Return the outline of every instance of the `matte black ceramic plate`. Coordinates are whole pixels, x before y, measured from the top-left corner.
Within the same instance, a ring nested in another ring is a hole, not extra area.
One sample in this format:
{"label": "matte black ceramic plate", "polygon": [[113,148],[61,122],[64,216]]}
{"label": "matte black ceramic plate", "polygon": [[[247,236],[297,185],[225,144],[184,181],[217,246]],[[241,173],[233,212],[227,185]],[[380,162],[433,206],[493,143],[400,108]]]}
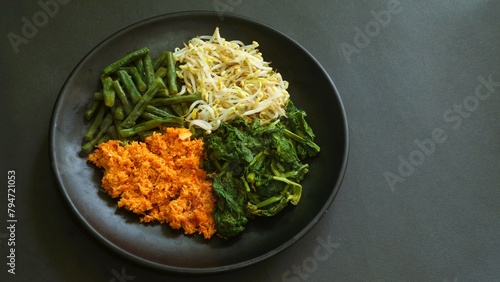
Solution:
{"label": "matte black ceramic plate", "polygon": [[[313,227],[331,204],[339,188],[346,166],[348,150],[348,134],[346,118],[341,100],[333,83],[319,63],[297,43],[274,29],[248,19],[226,14],[221,18],[217,13],[203,12],[190,12],[165,15],[142,21],[126,28],[111,36],[91,51],[76,67],[67,80],[58,97],[51,120],[50,146],[53,169],[63,194],[71,207],[87,228],[107,245],[118,252],[138,262],[169,271],[196,273],[218,272],[242,267],[258,262],[275,254],[294,243]],[[86,161],[86,156],[81,154],[82,137],[87,127],[83,115],[90,103],[93,93],[99,89],[99,75],[105,66],[130,52],[143,47],[149,47],[154,58],[162,51],[182,47],[189,39],[198,35],[211,35],[218,25],[222,36],[228,39],[237,39],[247,43],[258,41],[265,60],[272,62],[271,66],[279,71],[289,83],[289,92],[296,105],[308,112],[308,120],[317,135],[316,141],[321,148],[320,154],[310,161],[310,171],[303,183],[303,194],[299,204],[285,209],[275,217],[252,220],[241,235],[225,240],[216,237],[207,241],[200,236],[188,236],[165,225],[140,223],[138,216],[117,208],[116,202],[100,190],[101,172]]]}

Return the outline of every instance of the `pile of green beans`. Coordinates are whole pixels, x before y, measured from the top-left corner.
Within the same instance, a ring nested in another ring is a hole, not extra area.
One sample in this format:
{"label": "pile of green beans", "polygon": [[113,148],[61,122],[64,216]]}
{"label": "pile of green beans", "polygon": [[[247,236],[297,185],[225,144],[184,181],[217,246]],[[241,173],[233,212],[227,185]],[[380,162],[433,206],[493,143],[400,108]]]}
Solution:
{"label": "pile of green beans", "polygon": [[172,52],[168,51],[162,52],[157,58],[151,59],[149,48],[145,47],[128,54],[104,68],[100,78],[102,89],[94,94],[92,103],[83,115],[89,124],[84,136],[84,143],[81,148],[83,152],[90,153],[98,144],[111,140],[120,140],[125,143],[132,140],[142,140],[156,131],[161,131],[159,126],[172,127],[184,127],[184,117],[187,113],[189,105],[195,101],[201,99],[200,94],[188,94],[178,95],[180,87],[176,72],[177,67]]}

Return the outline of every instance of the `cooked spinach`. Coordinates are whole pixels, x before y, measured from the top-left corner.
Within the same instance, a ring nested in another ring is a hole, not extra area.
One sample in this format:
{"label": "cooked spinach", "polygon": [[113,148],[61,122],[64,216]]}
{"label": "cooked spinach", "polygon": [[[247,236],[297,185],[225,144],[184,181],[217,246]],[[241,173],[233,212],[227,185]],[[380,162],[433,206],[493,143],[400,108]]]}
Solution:
{"label": "cooked spinach", "polygon": [[216,222],[218,233],[223,237],[231,237],[243,231],[249,219],[258,216],[274,216],[289,204],[297,205],[302,195],[302,187],[300,183],[308,172],[309,166],[305,162],[306,158],[315,156],[320,151],[320,147],[314,142],[315,135],[305,119],[306,113],[289,101],[287,107],[287,117],[276,119],[264,126],[258,118],[249,123],[242,118],[237,118],[229,122],[222,122],[217,130],[204,136],[206,159],[202,165],[213,180],[213,188],[218,198],[217,204],[213,213]]}

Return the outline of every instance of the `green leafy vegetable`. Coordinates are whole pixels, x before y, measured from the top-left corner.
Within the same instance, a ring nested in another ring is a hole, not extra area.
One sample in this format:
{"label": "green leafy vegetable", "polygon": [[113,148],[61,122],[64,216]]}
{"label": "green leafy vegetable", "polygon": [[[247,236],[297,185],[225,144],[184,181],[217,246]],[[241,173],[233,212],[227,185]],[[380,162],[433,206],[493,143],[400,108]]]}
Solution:
{"label": "green leafy vegetable", "polygon": [[228,123],[222,122],[219,129],[204,136],[206,159],[202,166],[212,177],[214,190],[218,198],[218,202],[213,214],[219,234],[224,237],[231,237],[243,231],[249,219],[259,216],[274,216],[289,204],[296,205],[300,200],[302,192],[302,187],[300,183],[308,172],[308,164],[304,163],[307,157],[315,156],[320,150],[319,146],[314,143],[314,133],[305,120],[305,112],[297,109],[290,100],[287,106],[287,118],[277,119],[266,125],[262,125],[260,119],[255,119],[250,125],[241,118],[237,118]]}
{"label": "green leafy vegetable", "polygon": [[299,109],[290,101],[287,106],[287,116],[288,118],[284,120],[285,125],[288,129],[284,133],[297,142],[297,150],[300,157],[304,158],[307,156],[315,156],[320,150],[319,146],[313,142],[315,137],[312,128],[308,124],[305,119],[307,115],[305,111]]}
{"label": "green leafy vegetable", "polygon": [[217,223],[217,229],[219,234],[226,237],[230,237],[236,235],[244,230],[244,226],[249,221],[243,208],[247,201],[245,194],[240,188],[242,184],[240,179],[232,177],[231,173],[229,172],[223,176],[214,178],[213,183],[213,190],[217,193],[218,197],[215,209],[214,216]]}

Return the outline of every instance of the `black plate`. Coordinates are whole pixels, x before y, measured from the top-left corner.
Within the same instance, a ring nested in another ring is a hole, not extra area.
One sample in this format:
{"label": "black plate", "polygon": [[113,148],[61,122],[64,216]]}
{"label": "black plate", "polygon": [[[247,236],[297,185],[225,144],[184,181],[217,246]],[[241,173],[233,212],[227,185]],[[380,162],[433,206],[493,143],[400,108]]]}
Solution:
{"label": "black plate", "polygon": [[[245,18],[226,14],[222,18],[218,13],[204,12],[185,12],[154,17],[132,25],[114,34],[91,51],[76,67],[67,80],[59,95],[53,111],[50,130],[50,146],[53,169],[62,192],[77,216],[91,232],[111,248],[135,261],[165,270],[188,273],[202,273],[217,272],[244,267],[270,257],[294,243],[313,227],[331,204],[339,188],[346,167],[348,151],[348,132],[346,118],[342,103],[334,84],[319,63],[301,46],[283,34],[269,27]],[[237,39],[247,43],[258,41],[265,60],[272,62],[271,66],[279,71],[290,84],[289,92],[296,105],[308,112],[308,120],[317,135],[316,141],[323,151],[310,162],[310,171],[303,183],[303,193],[300,203],[294,207],[289,207],[273,218],[257,219],[250,223],[242,234],[228,240],[217,238],[205,240],[200,236],[187,236],[164,225],[156,224],[141,224],[137,216],[116,207],[116,202],[100,190],[101,172],[86,161],[86,157],[80,153],[81,140],[86,128],[83,116],[91,101],[92,94],[99,89],[99,75],[105,66],[128,53],[142,47],[149,47],[154,58],[164,50],[172,50],[198,35],[211,35],[218,25],[221,35],[227,39]]]}

